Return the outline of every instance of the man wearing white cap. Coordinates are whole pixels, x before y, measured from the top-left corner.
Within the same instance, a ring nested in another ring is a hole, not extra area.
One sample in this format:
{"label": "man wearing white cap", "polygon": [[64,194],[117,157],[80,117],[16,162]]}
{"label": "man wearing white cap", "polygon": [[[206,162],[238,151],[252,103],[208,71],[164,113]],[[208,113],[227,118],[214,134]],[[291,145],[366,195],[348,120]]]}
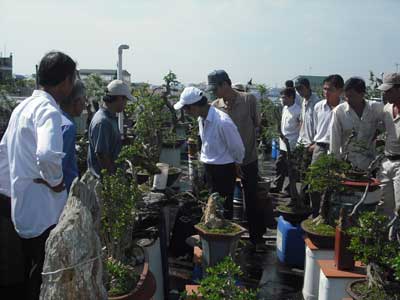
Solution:
{"label": "man wearing white cap", "polygon": [[179,100],[174,106],[175,110],[184,109],[186,113],[198,119],[199,125],[199,132],[202,142],[200,161],[204,163],[205,167],[207,183],[211,192],[218,192],[221,196],[225,197],[224,210],[224,214],[226,218],[231,219],[233,214],[233,195],[237,171],[244,158],[245,150],[241,137],[236,126],[227,114],[209,105],[208,100],[200,89],[193,87],[186,87],[182,93]]}
{"label": "man wearing white cap", "polygon": [[88,136],[89,140],[88,159],[88,167],[92,174],[99,178],[102,170],[105,169],[110,173],[115,172],[115,162],[120,152],[122,146],[121,137],[118,127],[118,119],[117,114],[123,111],[126,105],[128,99],[133,101],[134,99],[127,84],[120,80],[113,80],[107,87],[107,94],[103,97],[104,105],[95,114],[92,119],[89,128]]}
{"label": "man wearing white cap", "polygon": [[400,73],[388,73],[383,80],[383,84],[378,87],[383,93],[383,97],[389,102],[384,106],[383,119],[386,131],[385,154],[385,159],[382,163],[382,170],[380,178],[384,194],[384,203],[383,207],[384,213],[391,217],[394,209],[396,215],[400,216]]}

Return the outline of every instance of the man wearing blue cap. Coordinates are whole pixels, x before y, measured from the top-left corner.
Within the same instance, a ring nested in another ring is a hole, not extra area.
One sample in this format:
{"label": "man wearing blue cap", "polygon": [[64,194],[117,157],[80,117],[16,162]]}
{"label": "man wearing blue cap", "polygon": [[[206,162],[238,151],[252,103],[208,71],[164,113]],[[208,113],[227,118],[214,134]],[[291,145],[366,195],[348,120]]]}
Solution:
{"label": "man wearing blue cap", "polygon": [[232,219],[233,213],[233,195],[237,171],[237,166],[241,164],[243,160],[245,149],[237,128],[228,115],[210,106],[207,99],[199,89],[194,87],[186,87],[182,93],[179,100],[174,106],[175,110],[183,109],[187,113],[193,117],[198,118],[199,126],[199,133],[202,143],[200,161],[204,163],[207,183],[211,192],[218,192],[221,196],[225,197],[224,208],[224,214],[225,218]]}
{"label": "man wearing blue cap", "polygon": [[262,251],[264,246],[262,242],[262,237],[266,228],[264,220],[264,213],[257,203],[258,167],[256,140],[256,130],[260,125],[260,119],[257,107],[257,101],[254,95],[247,93],[234,90],[230,79],[227,73],[223,70],[218,70],[211,72],[208,76],[208,90],[219,98],[213,102],[212,105],[228,114],[236,125],[242,138],[245,148],[245,154],[242,165],[240,167],[240,176],[242,181],[245,197],[247,218],[249,225],[250,240],[256,248],[256,251]]}

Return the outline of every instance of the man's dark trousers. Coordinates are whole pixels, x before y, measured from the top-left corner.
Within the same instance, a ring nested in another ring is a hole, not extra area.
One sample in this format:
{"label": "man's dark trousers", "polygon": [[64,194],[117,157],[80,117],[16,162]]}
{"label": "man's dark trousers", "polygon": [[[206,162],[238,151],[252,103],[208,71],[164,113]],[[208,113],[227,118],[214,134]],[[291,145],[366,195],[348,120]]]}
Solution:
{"label": "man's dark trousers", "polygon": [[55,224],[44,231],[40,236],[33,238],[27,239],[21,238],[22,244],[22,250],[24,258],[25,268],[25,282],[26,300],[35,300],[39,299],[41,283],[42,283],[42,272],[45,256],[45,243],[51,231],[55,226]]}
{"label": "man's dark trousers", "polygon": [[208,188],[211,193],[218,192],[221,196],[225,197],[224,208],[224,217],[231,220],[233,216],[233,195],[235,186],[236,178],[236,168],[234,163],[219,165],[205,164],[205,172],[207,184]]}
{"label": "man's dark trousers", "polygon": [[264,217],[264,209],[262,205],[259,201],[257,197],[258,177],[258,162],[257,160],[253,162],[246,165],[241,166],[241,168],[243,175],[242,181],[245,199],[246,208],[246,212],[249,229],[250,241],[255,244],[262,242],[262,237],[265,232],[266,228]]}

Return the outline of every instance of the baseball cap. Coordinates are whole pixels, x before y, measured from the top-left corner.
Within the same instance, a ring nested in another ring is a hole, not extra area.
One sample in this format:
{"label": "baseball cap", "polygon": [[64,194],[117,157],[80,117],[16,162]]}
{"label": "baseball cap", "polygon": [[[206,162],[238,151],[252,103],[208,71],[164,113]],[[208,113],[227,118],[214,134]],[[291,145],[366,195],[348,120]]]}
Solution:
{"label": "baseball cap", "polygon": [[114,80],[110,82],[107,87],[107,94],[111,96],[124,96],[133,101],[136,100],[132,95],[130,89],[126,83],[125,83],[121,80]]}
{"label": "baseball cap", "polygon": [[212,91],[216,90],[217,86],[223,83],[224,82],[231,82],[231,81],[227,73],[223,70],[216,70],[208,74],[208,84],[207,91]]}
{"label": "baseball cap", "polygon": [[387,91],[397,84],[400,84],[400,73],[389,73],[383,77],[383,82],[378,88],[378,89],[383,91]]}
{"label": "baseball cap", "polygon": [[181,109],[183,106],[188,105],[195,103],[199,101],[203,98],[203,92],[199,89],[195,87],[186,87],[183,91],[180,96],[180,100],[174,105],[174,109],[177,110]]}

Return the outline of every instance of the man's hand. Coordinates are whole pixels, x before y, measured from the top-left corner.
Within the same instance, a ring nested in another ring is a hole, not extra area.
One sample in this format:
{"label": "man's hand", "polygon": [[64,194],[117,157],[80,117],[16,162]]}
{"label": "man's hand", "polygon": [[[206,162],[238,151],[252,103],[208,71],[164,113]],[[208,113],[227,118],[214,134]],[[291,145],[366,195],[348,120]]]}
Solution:
{"label": "man's hand", "polygon": [[241,169],[241,166],[239,164],[235,164],[236,172],[236,176],[241,179],[244,177],[243,173]]}
{"label": "man's hand", "polygon": [[313,152],[315,148],[316,144],[312,144],[307,148],[308,152],[313,153]]}
{"label": "man's hand", "polygon": [[34,182],[39,184],[43,184],[50,188],[53,191],[57,193],[59,193],[66,189],[64,182],[64,180],[58,185],[53,187],[48,184],[48,182],[47,182],[41,178],[37,178],[33,180]]}

